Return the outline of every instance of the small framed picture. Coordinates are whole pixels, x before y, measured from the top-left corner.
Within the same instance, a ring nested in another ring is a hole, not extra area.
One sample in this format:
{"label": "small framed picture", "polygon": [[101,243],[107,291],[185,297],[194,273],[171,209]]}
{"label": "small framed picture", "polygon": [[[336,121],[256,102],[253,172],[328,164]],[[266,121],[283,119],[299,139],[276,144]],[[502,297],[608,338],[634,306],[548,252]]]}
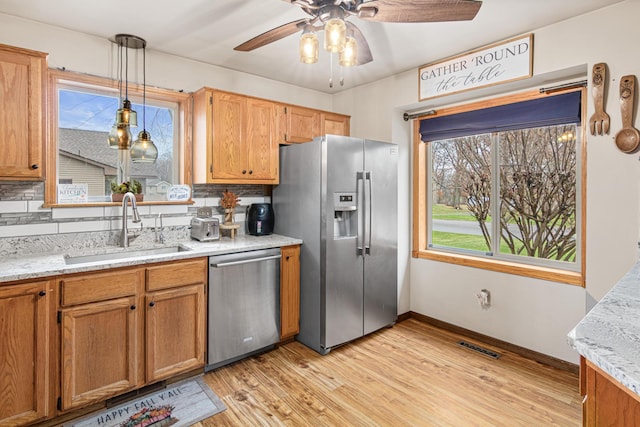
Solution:
{"label": "small framed picture", "polygon": [[187,185],[174,185],[169,187],[167,193],[167,201],[185,201],[190,199],[191,193],[191,187]]}

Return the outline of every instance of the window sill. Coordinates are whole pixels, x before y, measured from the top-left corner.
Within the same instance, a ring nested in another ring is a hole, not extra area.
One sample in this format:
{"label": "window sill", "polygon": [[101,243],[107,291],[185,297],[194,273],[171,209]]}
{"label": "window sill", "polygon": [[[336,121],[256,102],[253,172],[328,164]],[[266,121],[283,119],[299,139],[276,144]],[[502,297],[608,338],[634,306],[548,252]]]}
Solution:
{"label": "window sill", "polygon": [[[88,202],[86,203],[66,203],[62,204],[54,203],[44,203],[41,208],[68,208],[89,207],[122,206],[122,202]],[[158,205],[190,205],[194,204],[194,200],[176,201],[165,201],[160,200],[156,201],[148,201],[136,202],[137,206]]]}
{"label": "window sill", "polygon": [[584,277],[582,273],[556,269],[515,263],[499,260],[484,259],[467,255],[447,253],[430,250],[428,251],[413,251],[413,257],[443,262],[465,266],[533,278],[584,287]]}

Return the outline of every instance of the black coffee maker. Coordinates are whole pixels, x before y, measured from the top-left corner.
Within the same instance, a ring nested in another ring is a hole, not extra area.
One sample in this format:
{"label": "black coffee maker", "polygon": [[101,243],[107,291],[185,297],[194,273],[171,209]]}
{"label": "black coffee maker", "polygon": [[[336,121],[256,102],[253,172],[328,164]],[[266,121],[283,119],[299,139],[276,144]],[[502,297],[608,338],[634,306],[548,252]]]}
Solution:
{"label": "black coffee maker", "polygon": [[248,206],[246,216],[246,232],[249,234],[259,236],[273,234],[274,225],[275,221],[273,208],[270,203],[255,203]]}

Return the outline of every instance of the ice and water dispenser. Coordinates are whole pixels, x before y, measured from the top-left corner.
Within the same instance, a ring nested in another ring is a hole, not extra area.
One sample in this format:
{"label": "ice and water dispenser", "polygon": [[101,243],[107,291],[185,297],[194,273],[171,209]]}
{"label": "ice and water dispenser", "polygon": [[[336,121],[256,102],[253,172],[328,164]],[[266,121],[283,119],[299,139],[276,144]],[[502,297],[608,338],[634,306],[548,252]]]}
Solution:
{"label": "ice and water dispenser", "polygon": [[339,193],[334,193],[334,239],[357,237],[357,216],[356,193],[341,192]]}

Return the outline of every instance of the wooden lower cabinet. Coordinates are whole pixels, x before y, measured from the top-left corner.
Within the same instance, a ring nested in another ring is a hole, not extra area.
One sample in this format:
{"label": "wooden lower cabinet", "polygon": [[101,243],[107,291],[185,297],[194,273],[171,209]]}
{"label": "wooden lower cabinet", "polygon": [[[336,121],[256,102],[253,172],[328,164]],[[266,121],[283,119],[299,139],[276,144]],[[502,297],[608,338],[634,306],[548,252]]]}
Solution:
{"label": "wooden lower cabinet", "polygon": [[61,328],[61,387],[60,410],[65,411],[96,403],[140,386],[142,382],[140,369],[141,339],[140,335],[144,311],[139,307],[138,295],[143,288],[144,280],[144,270],[136,267],[67,277],[60,280],[61,306],[60,312]]}
{"label": "wooden lower cabinet", "polygon": [[55,409],[51,403],[50,356],[51,316],[55,302],[54,293],[50,288],[50,282],[44,281],[31,283],[0,286],[0,389],[2,394],[0,398],[0,425],[23,425],[48,417]]}
{"label": "wooden lower cabinet", "polygon": [[85,406],[133,389],[140,384],[138,365],[139,358],[138,329],[141,309],[136,306],[136,296],[126,297],[89,304],[85,304],[63,310],[61,322],[62,327],[61,410],[67,410]]}
{"label": "wooden lower cabinet", "polygon": [[586,380],[586,394],[583,404],[583,425],[587,427],[597,427],[601,426],[640,427],[640,396],[632,392],[620,383],[588,361],[581,361],[581,373]]}
{"label": "wooden lower cabinet", "polygon": [[299,332],[300,304],[300,245],[281,247],[281,281],[280,298],[281,320],[281,340],[293,337]]}
{"label": "wooden lower cabinet", "polygon": [[106,272],[90,273],[66,277],[60,280],[61,306],[61,381],[60,410],[64,412],[92,404],[160,380],[205,366],[205,303],[204,299],[207,259],[201,258],[146,266],[110,270]]}

